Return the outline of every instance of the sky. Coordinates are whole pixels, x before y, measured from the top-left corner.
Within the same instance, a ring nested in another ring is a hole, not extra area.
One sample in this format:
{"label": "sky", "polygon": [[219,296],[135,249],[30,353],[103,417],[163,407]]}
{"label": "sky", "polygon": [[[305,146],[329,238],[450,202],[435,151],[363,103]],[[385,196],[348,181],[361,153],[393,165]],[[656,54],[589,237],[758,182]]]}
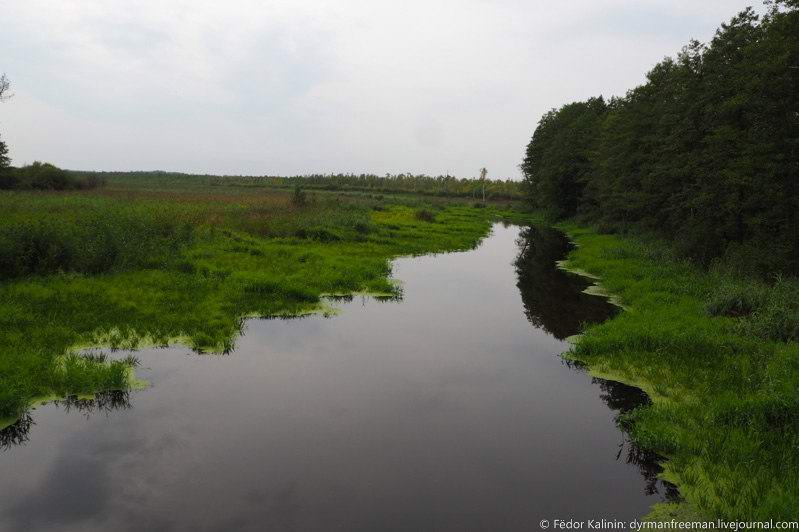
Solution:
{"label": "sky", "polygon": [[707,42],[718,26],[753,1],[727,0],[225,0],[123,0],[1,0],[0,68],[11,80],[14,97],[0,105],[0,135],[8,143],[15,166],[41,160],[74,170],[159,170],[238,175],[286,175],[339,172],[447,174],[472,178],[485,166],[491,178],[520,178],[519,161],[541,115],[552,107],[598,95],[620,95],[644,81],[646,72],[663,57],[675,55],[692,37]]}

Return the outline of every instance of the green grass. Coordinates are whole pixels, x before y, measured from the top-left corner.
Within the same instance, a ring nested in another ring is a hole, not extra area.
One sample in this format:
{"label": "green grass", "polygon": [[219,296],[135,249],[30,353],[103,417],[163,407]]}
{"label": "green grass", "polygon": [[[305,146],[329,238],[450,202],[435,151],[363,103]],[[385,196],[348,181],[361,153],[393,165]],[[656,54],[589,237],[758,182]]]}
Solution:
{"label": "green grass", "polygon": [[[203,354],[233,350],[245,319],[326,311],[323,295],[364,291],[398,296],[400,289],[390,281],[390,260],[398,256],[472,248],[497,218],[522,223],[542,220],[526,211],[423,197],[306,191],[303,202],[294,201],[292,191],[203,184],[178,181],[132,187],[119,184],[88,192],[0,192],[0,353],[0,419],[12,420],[25,412],[33,400],[130,388],[135,360],[80,355],[86,347],[134,348],[180,342]],[[579,245],[569,258],[567,267],[599,276],[602,287],[628,309],[613,320],[589,328],[569,355],[587,363],[594,373],[640,386],[654,399],[652,405],[632,413],[633,434],[640,445],[667,456],[664,475],[678,486],[686,502],[655,507],[650,518],[672,516],[738,519],[791,518],[799,511],[799,283],[796,279],[751,280],[720,270],[705,271],[672,257],[664,246],[569,225],[563,227]]]}
{"label": "green grass", "polygon": [[569,355],[588,364],[595,373],[642,387],[653,398],[653,405],[634,412],[633,434],[638,443],[667,457],[664,476],[678,486],[686,501],[677,510],[672,505],[655,508],[652,515],[683,515],[753,520],[795,518],[799,511],[799,345],[796,341],[799,322],[799,281],[779,279],[772,283],[742,278],[721,270],[703,270],[668,255],[665,246],[612,235],[604,235],[572,225],[562,226],[578,244],[566,266],[598,275],[603,288],[619,297],[628,310],[612,320],[589,328]]}
{"label": "green grass", "polygon": [[[122,189],[62,193],[0,192],[0,307],[0,418],[12,419],[24,412],[34,398],[72,395],[129,387],[132,360],[102,360],[77,355],[85,347],[131,348],[180,342],[199,352],[225,352],[233,349],[245,318],[255,316],[296,315],[325,309],[322,294],[345,294],[361,291],[397,295],[399,289],[390,281],[390,260],[396,256],[472,248],[486,233],[499,212],[498,208],[479,209],[457,204],[434,204],[422,200],[378,199],[368,195],[309,194],[304,205],[295,205],[290,191],[187,190],[168,188]],[[432,216],[417,216],[422,210]]]}

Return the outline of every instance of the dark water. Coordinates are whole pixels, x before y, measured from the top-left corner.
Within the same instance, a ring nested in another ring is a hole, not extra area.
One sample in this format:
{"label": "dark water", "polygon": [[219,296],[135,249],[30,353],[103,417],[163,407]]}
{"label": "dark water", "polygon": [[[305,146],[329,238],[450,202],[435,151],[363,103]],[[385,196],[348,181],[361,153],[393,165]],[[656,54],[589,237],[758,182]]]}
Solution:
{"label": "dark water", "polygon": [[582,294],[583,281],[553,268],[569,245],[558,232],[530,229],[498,226],[476,251],[397,260],[393,274],[405,283],[402,302],[383,302],[361,297],[339,304],[342,313],[329,319],[319,316],[290,320],[252,320],[230,356],[196,355],[181,347],[140,351],[141,373],[153,386],[140,392],[99,394],[94,400],[73,399],[39,408],[0,434],[0,530],[535,530],[543,518],[635,518],[666,496],[652,457],[631,446],[617,422],[618,415],[646,401],[644,394],[628,386],[590,378],[583,370],[565,364],[558,354],[568,348],[562,339],[577,332],[582,322],[606,319],[615,309],[599,298]]}

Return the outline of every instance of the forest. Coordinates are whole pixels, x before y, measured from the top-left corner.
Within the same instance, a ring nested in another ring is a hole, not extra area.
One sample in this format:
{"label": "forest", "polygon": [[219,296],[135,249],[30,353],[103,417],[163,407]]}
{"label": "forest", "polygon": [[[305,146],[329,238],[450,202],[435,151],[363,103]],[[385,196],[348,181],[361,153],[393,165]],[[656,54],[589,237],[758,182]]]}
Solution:
{"label": "forest", "polygon": [[551,110],[542,117],[527,147],[521,164],[528,201],[564,229],[576,246],[565,266],[575,272],[595,276],[603,294],[613,294],[628,312],[598,325],[588,327],[566,356],[589,366],[593,374],[642,388],[654,404],[635,410],[626,417],[638,444],[667,458],[662,476],[679,487],[680,500],[654,506],[649,519],[688,521],[712,517],[747,520],[797,515],[797,482],[799,319],[799,70],[799,1],[768,2],[762,16],[749,7],[721,26],[708,44],[692,41],[674,58],[666,58],[648,72],[645,83],[609,100],[599,96]]}
{"label": "forest", "polygon": [[762,17],[749,8],[722,25],[708,45],[693,40],[674,58],[666,58],[649,71],[644,84],[607,100],[600,96],[551,110],[542,117],[527,147],[521,166],[528,195],[536,206],[547,209],[557,218],[575,217],[610,232],[631,230],[652,233],[671,242],[679,254],[706,266],[718,261],[747,274],[769,275],[778,272],[796,272],[799,267],[799,3],[793,0],[773,2]]}

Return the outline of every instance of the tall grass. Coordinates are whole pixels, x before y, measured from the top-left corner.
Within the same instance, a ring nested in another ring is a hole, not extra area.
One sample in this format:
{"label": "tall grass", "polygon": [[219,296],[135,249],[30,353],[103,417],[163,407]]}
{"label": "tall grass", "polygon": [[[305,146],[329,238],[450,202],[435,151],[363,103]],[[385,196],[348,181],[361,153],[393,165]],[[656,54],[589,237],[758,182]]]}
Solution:
{"label": "tall grass", "polygon": [[390,259],[394,256],[473,247],[486,233],[497,211],[455,206],[437,208],[435,225],[416,219],[417,201],[405,206],[400,199],[383,200],[366,195],[349,196],[309,193],[302,205],[292,201],[289,191],[197,189],[126,189],[110,187],[98,190],[62,193],[0,192],[0,315],[0,418],[21,414],[34,396],[63,395],[124,387],[131,361],[116,362],[74,354],[77,346],[128,348],[181,342],[197,352],[224,352],[233,349],[245,317],[297,314],[320,308],[321,294],[339,294],[362,290],[394,295],[398,289],[389,281]]}
{"label": "tall grass", "polygon": [[[767,283],[716,270],[706,271],[671,257],[662,247],[612,235],[602,235],[573,226],[565,227],[579,245],[569,258],[570,266],[600,275],[603,287],[619,296],[631,310],[610,321],[589,328],[570,356],[588,363],[598,373],[641,386],[654,398],[654,404],[636,412],[633,433],[639,443],[669,457],[665,465],[667,478],[678,485],[686,501],[677,514],[752,520],[795,517],[799,511],[799,344],[797,340],[799,284],[794,278]],[[671,515],[673,509],[657,508],[653,515]]]}
{"label": "tall grass", "polygon": [[181,247],[191,243],[195,229],[187,222],[182,222],[156,206],[133,206],[115,204],[110,202],[78,202],[69,210],[58,212],[49,209],[48,201],[28,196],[0,196],[0,209],[10,210],[7,203],[19,200],[30,202],[33,198],[35,205],[27,204],[29,210],[25,212],[18,211],[0,220],[0,279],[63,272],[76,272],[93,274],[139,268],[160,267],[180,252]]}

